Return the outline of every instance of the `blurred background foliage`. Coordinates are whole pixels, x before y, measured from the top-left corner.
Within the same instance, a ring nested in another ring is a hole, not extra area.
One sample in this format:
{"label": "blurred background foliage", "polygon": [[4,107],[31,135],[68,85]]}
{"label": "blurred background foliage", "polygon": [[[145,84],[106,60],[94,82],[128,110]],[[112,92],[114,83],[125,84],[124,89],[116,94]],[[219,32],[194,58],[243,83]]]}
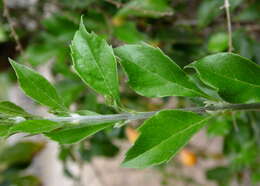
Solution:
{"label": "blurred background foliage", "polygon": [[[5,0],[0,3],[1,14],[0,21],[0,100],[7,100],[10,92],[10,88],[15,82],[14,73],[10,68],[8,57],[14,58],[36,69],[49,63],[52,77],[66,104],[73,110],[91,110],[103,114],[117,113],[116,111],[106,106],[103,99],[85,86],[72,71],[69,45],[77,28],[82,14],[87,30],[95,32],[105,38],[111,45],[115,47],[123,43],[131,43],[146,42],[154,46],[159,47],[177,63],[182,67],[193,61],[209,54],[227,51],[228,47],[228,36],[226,30],[226,18],[223,8],[224,0],[73,0]],[[260,179],[260,162],[259,158],[260,146],[260,113],[241,113],[228,114],[213,120],[207,129],[208,137],[222,136],[224,140],[222,158],[228,159],[226,166],[213,167],[205,173],[208,179],[214,181],[220,185],[230,185],[235,179],[238,184],[243,185],[249,181],[256,186]],[[233,52],[246,57],[260,64],[260,0],[230,0],[233,31]],[[33,157],[45,146],[41,143],[31,142],[18,142],[11,146],[3,142],[0,148],[0,186],[9,186],[13,185],[20,186],[36,186],[42,183],[36,176],[22,173],[30,164]],[[114,157],[121,150],[114,142],[125,139],[125,127],[112,129],[99,133],[77,145],[61,146],[59,158],[64,163],[64,172],[72,178],[77,179],[70,171],[67,165],[68,161],[78,161],[78,153],[81,161],[90,162],[93,157],[99,156]],[[163,108],[167,105],[171,107],[181,107],[201,105],[201,101],[194,98],[192,102],[182,98],[149,99],[138,96],[125,86],[125,80],[122,70],[119,70],[121,85],[121,98],[124,105],[128,108],[139,111],[156,110]],[[184,162],[187,166],[195,164],[197,157],[204,158],[209,158],[194,149],[192,153],[186,153]],[[157,168],[163,174],[162,184],[168,185],[166,169],[170,164]],[[130,141],[135,133],[135,129],[127,129],[126,133]],[[183,178],[183,182],[193,183],[191,178]],[[131,125],[135,127],[139,124],[135,123]]]}

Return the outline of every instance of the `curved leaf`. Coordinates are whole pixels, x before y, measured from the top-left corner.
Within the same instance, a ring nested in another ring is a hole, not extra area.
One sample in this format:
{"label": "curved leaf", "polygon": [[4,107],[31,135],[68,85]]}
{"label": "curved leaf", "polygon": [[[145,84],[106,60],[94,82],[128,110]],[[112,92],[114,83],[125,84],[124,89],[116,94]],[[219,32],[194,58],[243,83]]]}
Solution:
{"label": "curved leaf", "polygon": [[14,61],[10,59],[10,62],[15,71],[20,85],[25,94],[41,104],[45,105],[55,110],[66,110],[65,106],[64,106],[63,102],[57,93],[55,88],[50,84],[50,82],[37,72],[21,64],[19,64]]}
{"label": "curved leaf", "polygon": [[195,69],[198,73],[201,80],[206,84],[216,89],[222,99],[228,102],[235,103],[242,103],[255,102],[260,101],[260,66],[245,58],[235,54],[229,53],[218,53],[220,54],[211,55],[194,62],[187,66]]}
{"label": "curved leaf", "polygon": [[71,53],[73,61],[74,68],[82,80],[96,91],[101,94],[111,97],[118,101],[119,98],[119,86],[117,74],[117,67],[115,58],[112,47],[108,45],[106,41],[102,38],[98,36],[94,33],[88,33],[84,26],[81,20],[80,28],[76,33],[72,42],[71,47]]}
{"label": "curved leaf", "polygon": [[1,102],[0,103],[0,114],[2,114],[10,116],[30,116],[30,114],[28,113],[22,108],[11,102],[7,101],[3,101]]}
{"label": "curved leaf", "polygon": [[204,117],[194,113],[185,111],[170,110],[166,110],[158,113],[146,121],[139,129],[139,131],[141,134],[132,148],[127,152],[126,157],[122,165],[126,167],[137,168],[143,168],[159,164],[170,160],[189,140],[196,132],[200,130],[211,117]]}
{"label": "curved leaf", "polygon": [[196,86],[187,76],[182,69],[167,56],[158,48],[153,47],[145,44],[137,44],[133,45],[126,45],[119,47],[115,49],[116,54],[121,58],[121,63],[125,70],[128,76],[130,85],[138,94],[149,97],[177,96],[189,96],[193,97],[198,96],[206,97],[206,95],[199,89]]}

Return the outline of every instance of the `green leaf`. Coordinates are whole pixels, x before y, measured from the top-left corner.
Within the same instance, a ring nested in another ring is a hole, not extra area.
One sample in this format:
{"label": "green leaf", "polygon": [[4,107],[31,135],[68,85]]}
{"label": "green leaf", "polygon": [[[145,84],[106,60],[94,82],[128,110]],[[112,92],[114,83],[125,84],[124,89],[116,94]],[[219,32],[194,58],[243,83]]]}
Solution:
{"label": "green leaf", "polygon": [[138,94],[149,97],[177,96],[189,96],[193,97],[198,96],[205,96],[205,94],[199,89],[196,86],[186,75],[182,69],[167,56],[158,48],[153,47],[145,44],[136,44],[134,45],[125,45],[115,49],[116,54],[121,58],[121,63],[125,70],[128,76],[130,85]]}
{"label": "green leaf", "polygon": [[47,132],[49,132],[62,126],[63,124],[55,122],[48,120],[26,120],[28,121],[24,121],[12,126],[9,131],[9,134],[12,134],[20,132],[32,134],[37,134]]}
{"label": "green leaf", "polygon": [[1,102],[0,103],[0,114],[3,114],[9,116],[22,116],[27,117],[25,116],[30,116],[30,114],[28,113],[22,108],[18,106],[11,102],[7,101],[3,101]]}
{"label": "green leaf", "polygon": [[208,43],[208,48],[209,52],[213,52],[211,53],[217,52],[221,52],[225,51],[228,47],[228,38],[227,34],[223,32],[218,32],[220,33],[216,33],[211,36]]}
{"label": "green leaf", "polygon": [[223,2],[225,1],[221,0],[203,0],[201,4],[198,9],[197,18],[198,16],[198,25],[202,27],[204,27],[211,23],[218,15],[220,15],[222,10],[219,8],[224,4]]}
{"label": "green leaf", "polygon": [[244,103],[260,101],[260,66],[245,58],[235,54],[229,53],[218,53],[220,54],[211,55],[194,62],[187,66],[195,69],[199,75],[200,79],[206,84],[216,89],[218,93],[222,99],[228,102],[235,103]]}
{"label": "green leaf", "polygon": [[169,161],[189,140],[196,132],[200,130],[211,117],[204,117],[197,114],[191,112],[172,110],[166,110],[158,113],[151,118],[145,121],[145,122],[139,129],[140,135],[133,147],[127,152],[126,157],[122,165],[126,167],[137,168],[143,168],[163,163]]}
{"label": "green leaf", "polygon": [[69,124],[65,126],[64,127],[64,128],[47,133],[45,135],[51,139],[56,141],[60,143],[61,144],[70,144],[75,143],[81,141],[90,136],[110,126],[114,125],[114,123],[107,123],[91,125],[92,124],[87,124],[81,123],[83,124]]}
{"label": "green leaf", "polygon": [[114,28],[114,33],[115,37],[116,37],[120,40],[127,43],[137,43],[145,39],[145,35],[138,31],[134,22],[126,22],[128,23],[124,23],[124,24]]}
{"label": "green leaf", "polygon": [[0,140],[2,136],[3,137],[4,137],[8,136],[9,130],[12,125],[10,124],[4,124],[0,123]]}
{"label": "green leaf", "polygon": [[114,56],[112,47],[108,45],[106,41],[102,38],[98,36],[94,33],[88,33],[83,24],[83,21],[81,21],[80,28],[76,33],[72,42],[71,47],[71,53],[73,61],[74,68],[82,80],[91,87],[99,93],[113,98],[118,101],[119,97],[119,86],[117,74],[117,68],[115,56]]}
{"label": "green leaf", "polygon": [[173,13],[173,12],[168,4],[167,0],[133,0],[128,3],[118,12],[118,16],[126,16],[131,15],[135,16],[148,17],[157,18],[165,15],[169,15]]}
{"label": "green leaf", "polygon": [[62,100],[58,94],[57,94],[56,90],[45,78],[35,71],[23,65],[19,64],[14,61],[10,59],[10,62],[15,71],[20,85],[25,94],[41,104],[45,105],[55,110],[66,110]]}
{"label": "green leaf", "polygon": [[19,142],[11,146],[6,147],[2,149],[1,148],[0,157],[0,163],[1,167],[11,166],[18,165],[26,164],[30,163],[32,159],[37,153],[43,149],[44,145],[42,142],[29,142],[23,141],[25,142]]}

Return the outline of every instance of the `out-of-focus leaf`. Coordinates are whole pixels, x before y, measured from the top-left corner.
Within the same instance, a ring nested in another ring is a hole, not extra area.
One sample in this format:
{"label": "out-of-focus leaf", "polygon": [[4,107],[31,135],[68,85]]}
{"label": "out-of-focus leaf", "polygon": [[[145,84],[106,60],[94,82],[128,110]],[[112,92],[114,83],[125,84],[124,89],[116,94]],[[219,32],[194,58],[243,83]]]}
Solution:
{"label": "out-of-focus leaf", "polygon": [[259,22],[260,18],[260,3],[259,1],[255,1],[255,2],[251,4],[251,5],[240,12],[235,18],[237,21],[253,21],[258,20]]}
{"label": "out-of-focus leaf", "polygon": [[98,92],[115,100],[119,100],[119,86],[117,74],[117,66],[115,56],[114,56],[112,47],[107,44],[105,40],[93,33],[88,33],[83,24],[83,21],[81,21],[80,28],[76,33],[72,42],[71,48],[71,52],[73,61],[74,68],[82,80],[91,87]]}
{"label": "out-of-focus leaf", "polygon": [[240,55],[250,59],[253,57],[253,45],[252,40],[251,40],[246,32],[242,30],[238,30],[233,33],[233,42],[234,52],[240,54]]}
{"label": "out-of-focus leaf", "polygon": [[216,168],[209,169],[206,173],[206,175],[207,179],[216,181],[219,185],[227,186],[230,180],[232,173],[232,172],[229,168],[225,167],[214,167]]}
{"label": "out-of-focus leaf", "polygon": [[187,66],[195,69],[199,75],[200,79],[206,84],[216,89],[223,100],[233,103],[244,103],[260,101],[260,66],[249,60],[245,58],[235,54],[229,53],[218,53],[220,54],[211,55],[194,62]]}
{"label": "out-of-focus leaf", "polygon": [[118,16],[127,16],[129,15],[134,16],[149,17],[153,17],[155,18],[160,17],[165,15],[169,15],[173,13],[170,6],[168,4],[167,0],[133,0],[128,3],[118,12]]}
{"label": "out-of-focus leaf", "polygon": [[198,25],[202,27],[206,26],[215,18],[220,14],[222,10],[220,10],[221,5],[223,5],[224,0],[203,0],[202,3],[201,3],[197,13],[198,21]]}
{"label": "out-of-focus leaf", "polygon": [[192,83],[182,69],[167,56],[158,48],[153,47],[145,44],[137,44],[133,45],[126,45],[119,47],[115,49],[116,54],[120,57],[122,66],[123,66],[128,76],[130,85],[138,94],[149,97],[177,96],[189,96],[193,97],[200,96],[205,96],[205,94]]}
{"label": "out-of-focus leaf", "polygon": [[232,121],[229,120],[231,120],[230,117],[224,116],[220,116],[213,118],[209,123],[207,128],[207,132],[209,136],[223,136],[227,135],[230,131],[232,126]]}
{"label": "out-of-focus leaf", "polygon": [[217,52],[221,52],[225,51],[228,47],[228,37],[226,33],[220,32],[218,33],[216,33],[211,36],[208,43],[208,48],[209,52],[213,53]]}
{"label": "out-of-focus leaf", "polygon": [[68,106],[74,102],[82,93],[82,92],[85,88],[84,84],[80,82],[76,81],[69,80],[65,80],[60,82],[54,87],[56,87],[59,93],[63,99],[64,104],[67,106]]}
{"label": "out-of-focus leaf", "polygon": [[173,110],[164,110],[166,111],[161,111],[146,121],[139,129],[140,135],[132,148],[127,152],[126,157],[122,165],[126,167],[137,168],[143,168],[163,163],[169,161],[189,140],[195,133],[201,129],[210,118],[211,117],[204,117],[194,113],[190,112],[181,111]]}
{"label": "out-of-focus leaf", "polygon": [[[224,8],[220,8],[224,6],[224,0],[203,0],[199,7],[197,14],[198,20],[198,25],[202,27],[204,27],[211,23],[214,19],[222,13],[224,13]],[[244,1],[242,0],[229,0],[231,12],[233,10]]]}
{"label": "out-of-focus leaf", "polygon": [[27,141],[29,142],[19,142],[11,146],[9,146],[1,150],[0,155],[0,164],[4,164],[10,166],[18,164],[22,164],[30,162],[35,155],[44,147],[44,144],[39,142],[31,142]]}
{"label": "out-of-focus leaf", "polygon": [[141,41],[144,40],[144,35],[140,33],[137,29],[135,24],[132,22],[128,22],[120,26],[114,28],[114,34],[116,38],[124,42],[129,43],[136,43]]}
{"label": "out-of-focus leaf", "polygon": [[13,125],[9,124],[6,124],[0,123],[0,138],[3,137],[4,137],[8,136],[10,127]]}
{"label": "out-of-focus leaf", "polygon": [[55,88],[49,83],[47,79],[46,79],[41,75],[37,72],[23,65],[17,63],[12,60],[10,60],[11,64],[15,71],[19,82],[22,89],[25,93],[25,94],[41,104],[45,105],[55,110],[66,110],[66,109],[61,98],[60,97],[57,93]]}

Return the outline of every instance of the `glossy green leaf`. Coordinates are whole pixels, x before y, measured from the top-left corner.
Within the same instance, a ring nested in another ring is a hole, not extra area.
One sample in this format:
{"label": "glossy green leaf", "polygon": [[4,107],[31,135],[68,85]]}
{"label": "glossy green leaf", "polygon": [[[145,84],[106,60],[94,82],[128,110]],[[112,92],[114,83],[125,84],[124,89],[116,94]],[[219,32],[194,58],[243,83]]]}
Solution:
{"label": "glossy green leaf", "polygon": [[112,47],[108,45],[106,41],[102,38],[98,36],[94,33],[88,33],[84,26],[81,20],[80,28],[76,33],[72,42],[71,47],[71,53],[73,61],[74,68],[82,80],[91,87],[99,93],[113,98],[118,101],[119,97],[119,86],[117,74],[117,68],[115,56],[114,56]]}
{"label": "glossy green leaf", "polygon": [[20,85],[25,94],[41,104],[45,105],[55,110],[66,110],[66,109],[61,98],[60,97],[57,93],[55,88],[50,84],[50,82],[41,75],[35,71],[21,64],[19,64],[10,59],[10,62],[15,71]]}
{"label": "glossy green leaf", "polygon": [[48,120],[27,120],[25,121],[24,121],[12,126],[9,131],[10,134],[18,133],[19,132],[33,134],[37,134],[47,132],[49,132],[53,130],[62,126],[62,124],[60,123],[55,122]]}
{"label": "glossy green leaf", "polygon": [[205,96],[205,94],[200,91],[193,82],[190,81],[190,80],[179,66],[167,56],[158,48],[153,47],[145,44],[136,44],[134,45],[125,45],[115,49],[116,54],[121,58],[121,63],[125,70],[128,76],[130,85],[138,94],[149,97],[177,96]]}
{"label": "glossy green leaf", "polygon": [[122,165],[126,167],[137,168],[143,168],[159,164],[170,160],[189,140],[196,132],[200,130],[211,117],[204,117],[197,114],[191,112],[172,110],[166,110],[158,113],[151,118],[145,121],[145,122],[139,129],[140,135],[132,148],[127,152],[126,157]]}
{"label": "glossy green leaf", "polygon": [[242,103],[255,102],[260,101],[260,66],[249,60],[245,58],[235,54],[229,53],[218,53],[220,54],[211,55],[194,62],[187,66],[195,69],[199,75],[200,79],[206,84],[216,89],[222,99],[228,102],[235,103]]}
{"label": "glossy green leaf", "polygon": [[168,4],[167,0],[132,0],[123,7],[118,13],[119,16],[129,16],[127,15],[146,17],[151,17],[155,18],[160,17],[165,15],[169,15],[173,13],[170,7]]}
{"label": "glossy green leaf", "polygon": [[1,102],[0,103],[0,114],[3,114],[9,116],[22,116],[27,117],[25,116],[30,116],[30,114],[29,114],[22,108],[18,106],[11,102],[7,101],[3,101]]}

